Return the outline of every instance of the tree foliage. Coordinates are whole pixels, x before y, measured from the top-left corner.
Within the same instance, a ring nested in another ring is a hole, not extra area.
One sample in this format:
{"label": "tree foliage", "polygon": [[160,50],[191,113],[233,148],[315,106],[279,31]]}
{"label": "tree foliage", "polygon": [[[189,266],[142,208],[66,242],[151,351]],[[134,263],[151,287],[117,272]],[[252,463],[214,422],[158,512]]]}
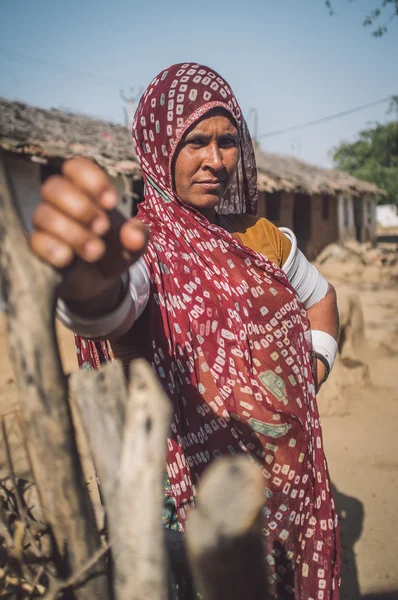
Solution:
{"label": "tree foliage", "polygon": [[[374,127],[359,132],[357,141],[351,143],[343,142],[337,147],[333,149],[333,161],[336,168],[349,173],[359,179],[372,182],[386,191],[388,195],[380,198],[380,203],[398,204],[398,117],[385,124],[376,123]],[[395,112],[398,116],[398,95],[392,98],[389,112]]]}
{"label": "tree foliage", "polygon": [[[381,37],[388,31],[388,27],[391,21],[398,16],[398,0],[379,0],[379,5],[364,17],[363,26],[369,26],[373,28],[372,35],[376,37]],[[330,15],[336,15],[333,4],[333,0],[325,0],[325,4],[329,11]],[[350,2],[353,0],[347,0]]]}

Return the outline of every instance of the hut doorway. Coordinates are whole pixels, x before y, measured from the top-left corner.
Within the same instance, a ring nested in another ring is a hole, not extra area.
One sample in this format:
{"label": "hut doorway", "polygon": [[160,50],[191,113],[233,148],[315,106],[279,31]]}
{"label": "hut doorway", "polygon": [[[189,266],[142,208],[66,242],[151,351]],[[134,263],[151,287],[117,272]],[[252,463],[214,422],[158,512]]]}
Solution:
{"label": "hut doorway", "polygon": [[310,243],[312,235],[312,198],[308,195],[299,193],[295,195],[294,201],[293,218],[293,226],[294,232],[297,238],[298,245],[305,255],[306,251]]}

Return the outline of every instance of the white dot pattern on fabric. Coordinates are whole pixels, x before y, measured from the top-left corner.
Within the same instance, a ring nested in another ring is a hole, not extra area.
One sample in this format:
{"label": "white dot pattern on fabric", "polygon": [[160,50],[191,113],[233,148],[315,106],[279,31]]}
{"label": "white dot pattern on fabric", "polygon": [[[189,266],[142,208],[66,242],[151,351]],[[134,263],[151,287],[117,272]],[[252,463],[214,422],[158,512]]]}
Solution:
{"label": "white dot pattern on fabric", "polygon": [[173,190],[172,169],[175,150],[187,129],[211,109],[219,107],[229,112],[237,125],[240,142],[240,160],[235,179],[223,198],[220,213],[255,213],[257,198],[256,168],[252,143],[238,104],[229,87],[219,75],[206,67],[186,63],[171,67],[154,79],[140,102],[133,125],[135,146],[145,179],[145,200],[139,208],[139,217],[150,226],[151,240],[145,257],[151,277],[152,293],[148,308],[154,368],[173,404],[174,412],[170,438],[167,470],[180,519],[184,520],[195,498],[195,484],[210,461],[218,456],[244,452],[252,460],[256,460],[263,475],[266,504],[264,511],[264,530],[271,583],[279,599],[320,597],[337,600],[338,562],[336,544],[336,517],[324,455],[311,368],[311,352],[305,334],[309,327],[306,312],[299,303],[283,272],[263,256],[244,246],[219,226],[211,224],[200,214],[180,201]]}

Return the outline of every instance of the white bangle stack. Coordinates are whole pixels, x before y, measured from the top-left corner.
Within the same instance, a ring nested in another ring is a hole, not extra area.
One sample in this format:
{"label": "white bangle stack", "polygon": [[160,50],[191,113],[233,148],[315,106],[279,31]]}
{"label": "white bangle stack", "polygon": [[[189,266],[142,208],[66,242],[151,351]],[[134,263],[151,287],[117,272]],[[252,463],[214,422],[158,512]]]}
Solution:
{"label": "white bangle stack", "polygon": [[314,356],[323,362],[326,368],[326,375],[324,381],[326,380],[329,375],[335,361],[336,356],[338,349],[337,341],[329,334],[320,330],[311,330],[313,354]]}
{"label": "white bangle stack", "polygon": [[328,282],[307,259],[297,246],[297,241],[295,236],[291,230],[282,227],[280,230],[291,242],[291,249],[289,255],[282,268],[296,292],[298,298],[304,305],[307,310],[324,298],[327,294],[328,290]]}

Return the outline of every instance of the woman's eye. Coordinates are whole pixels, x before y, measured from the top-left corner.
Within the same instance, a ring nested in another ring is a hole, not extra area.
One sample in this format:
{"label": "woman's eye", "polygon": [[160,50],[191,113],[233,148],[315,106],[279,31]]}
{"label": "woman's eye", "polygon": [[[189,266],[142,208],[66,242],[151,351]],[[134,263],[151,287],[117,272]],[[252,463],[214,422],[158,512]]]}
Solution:
{"label": "woman's eye", "polygon": [[220,140],[220,146],[226,148],[230,147],[234,147],[237,145],[237,141],[236,138],[232,137],[225,137]]}
{"label": "woman's eye", "polygon": [[203,145],[203,141],[199,138],[193,138],[189,140],[188,141],[187,143],[191,146],[196,147],[200,147]]}

